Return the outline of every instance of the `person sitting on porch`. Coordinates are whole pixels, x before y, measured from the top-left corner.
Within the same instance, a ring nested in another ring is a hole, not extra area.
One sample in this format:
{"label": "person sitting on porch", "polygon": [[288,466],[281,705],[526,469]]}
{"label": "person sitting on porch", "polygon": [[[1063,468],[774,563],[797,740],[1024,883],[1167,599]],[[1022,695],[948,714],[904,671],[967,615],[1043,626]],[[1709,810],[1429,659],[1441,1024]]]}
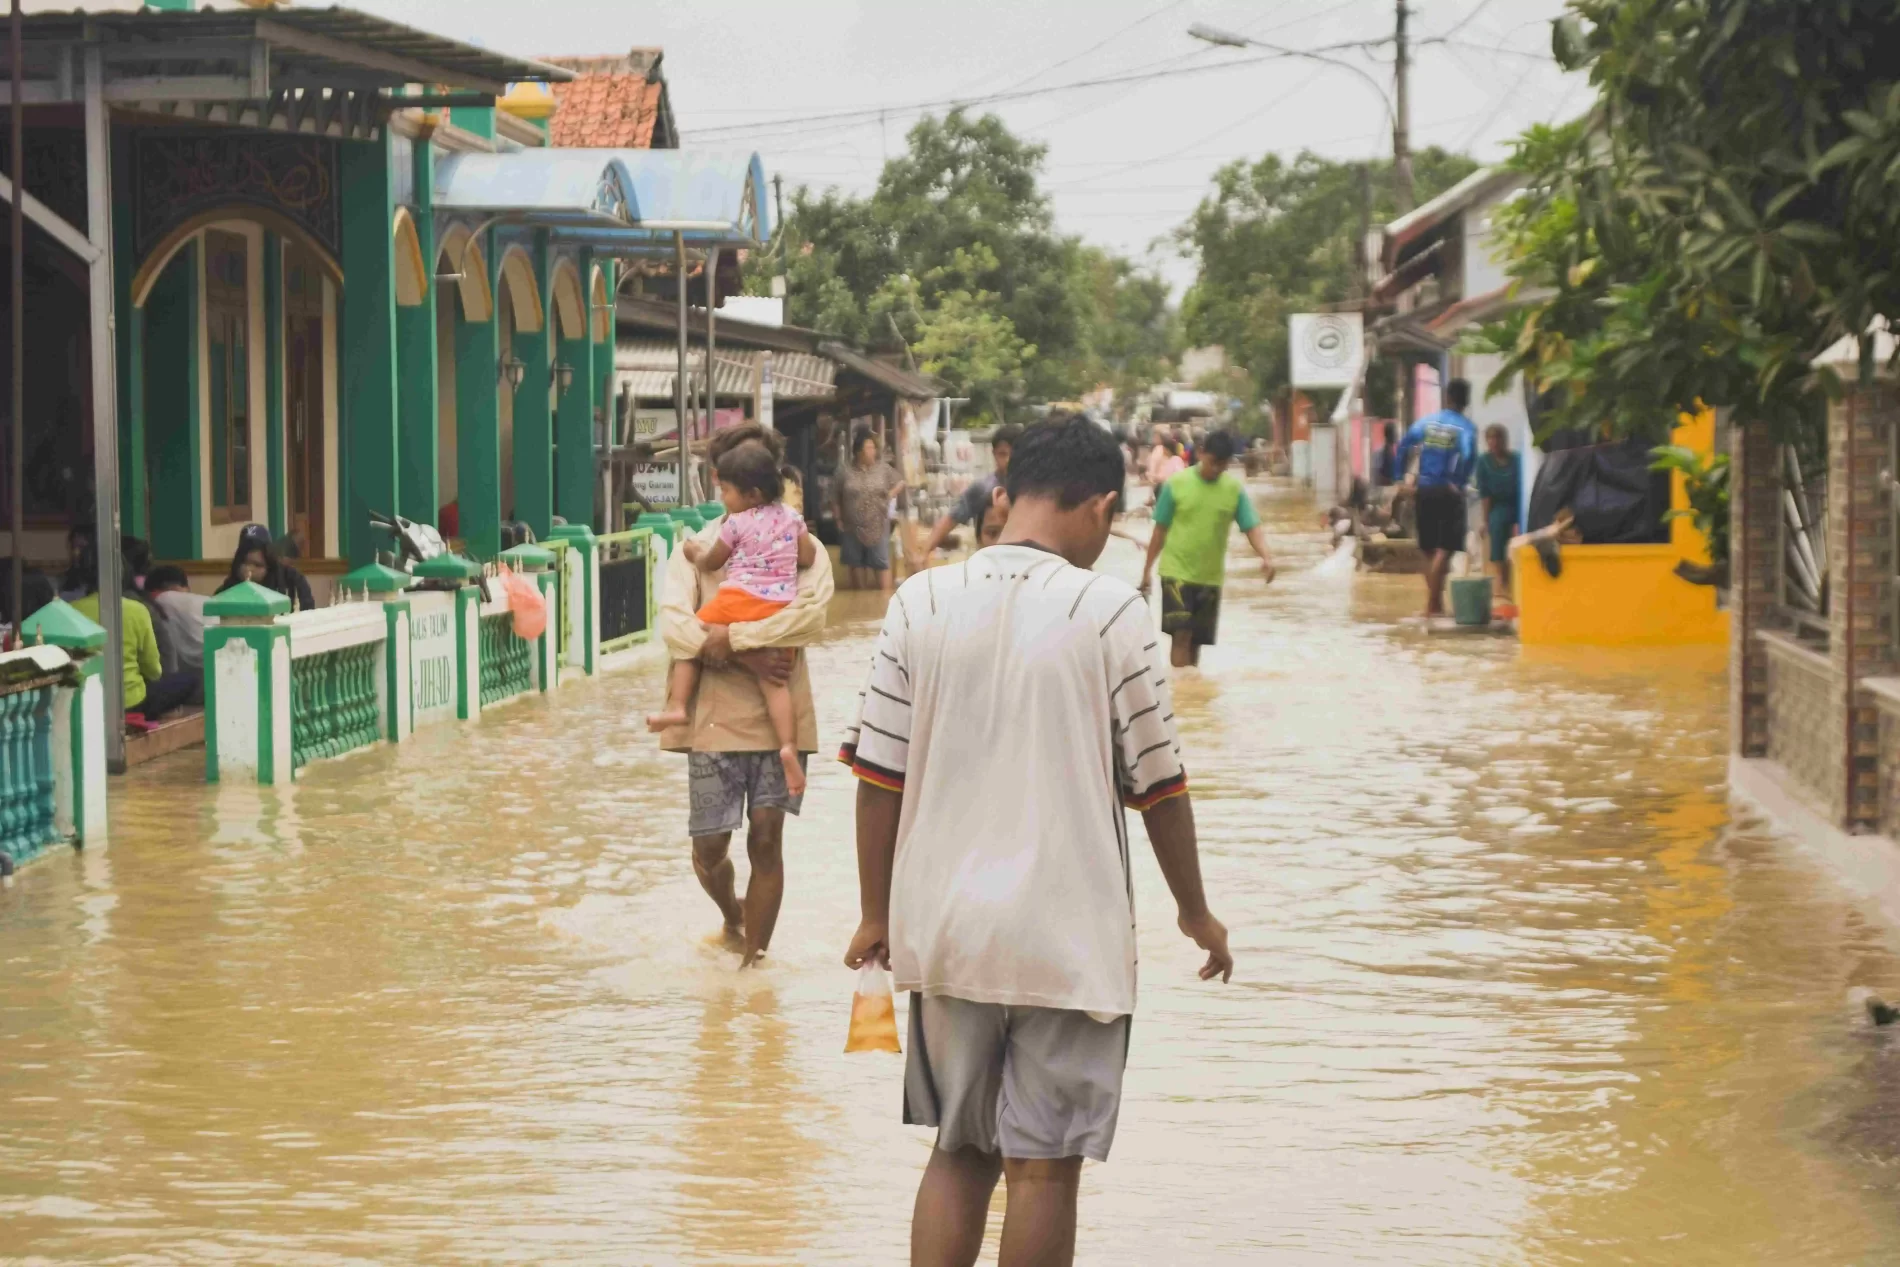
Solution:
{"label": "person sitting on porch", "polygon": [[92,525],[82,523],[72,527],[68,534],[68,566],[61,579],[57,596],[70,603],[87,594],[88,579],[93,574],[84,569],[85,560],[90,557],[87,552],[96,538],[95,530]]}
{"label": "person sitting on porch", "polygon": [[221,593],[243,581],[250,581],[291,598],[293,612],[311,610],[317,607],[308,581],[297,569],[282,560],[272,542],[268,529],[259,524],[248,524],[241,532],[229,573],[217,592]]}
{"label": "person sitting on porch", "polygon": [[190,591],[188,578],[182,569],[174,565],[157,565],[147,574],[145,591],[155,610],[157,621],[168,633],[172,653],[165,666],[167,672],[181,670],[202,672],[203,640],[205,625],[204,609],[208,597]]}
{"label": "person sitting on porch", "polygon": [[[124,708],[127,716],[154,720],[192,700],[202,689],[202,672],[165,673],[150,610],[139,597],[123,593],[120,597],[122,627]],[[97,557],[90,547],[79,568],[90,578],[87,594],[73,602],[74,609],[96,622],[100,615]]]}

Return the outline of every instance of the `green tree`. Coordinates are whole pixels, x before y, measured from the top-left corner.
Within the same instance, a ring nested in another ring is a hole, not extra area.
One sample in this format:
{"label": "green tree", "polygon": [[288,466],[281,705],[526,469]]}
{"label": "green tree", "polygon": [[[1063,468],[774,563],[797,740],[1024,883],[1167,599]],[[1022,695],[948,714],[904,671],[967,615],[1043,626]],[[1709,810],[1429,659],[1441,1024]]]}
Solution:
{"label": "green tree", "polygon": [[1739,417],[1768,422],[1787,439],[1813,435],[1834,380],[1809,363],[1840,337],[1863,334],[1874,317],[1900,309],[1900,70],[1890,51],[1900,44],[1900,4],[1893,0],[1574,0],[1554,31],[1554,51],[1568,65],[1588,68],[1599,98],[1585,118],[1565,128],[1533,130],[1520,142],[1514,161],[1527,177],[1528,193],[1503,221],[1516,276],[1537,301],[1485,332],[1483,339],[1548,395],[1551,426],[1584,426],[1649,437],[1698,402],[1734,407]]}
{"label": "green tree", "polygon": [[749,262],[750,285],[761,289],[769,272],[782,266],[788,281],[788,319],[870,347],[890,347],[900,341],[915,359],[998,419],[1016,402],[1070,398],[1103,382],[1131,392],[1167,376],[1179,341],[1164,282],[1120,258],[1057,232],[1040,179],[1044,147],[1018,139],[994,116],[972,117],[958,110],[941,118],[927,117],[910,130],[906,152],[889,160],[869,198],[795,190],[774,258]]}
{"label": "green tree", "polygon": [[[1272,153],[1250,164],[1240,160],[1218,170],[1213,190],[1176,234],[1179,247],[1200,266],[1184,301],[1181,314],[1190,343],[1223,345],[1231,362],[1248,370],[1256,400],[1265,400],[1289,385],[1288,316],[1343,302],[1351,296],[1357,264],[1362,202],[1369,191],[1371,223],[1378,225],[1395,217],[1389,164],[1343,164],[1305,151],[1290,162]],[[1415,180],[1419,198],[1429,199],[1467,177],[1477,166],[1471,159],[1434,148],[1415,155]],[[1374,385],[1389,381],[1389,375],[1373,374]]]}

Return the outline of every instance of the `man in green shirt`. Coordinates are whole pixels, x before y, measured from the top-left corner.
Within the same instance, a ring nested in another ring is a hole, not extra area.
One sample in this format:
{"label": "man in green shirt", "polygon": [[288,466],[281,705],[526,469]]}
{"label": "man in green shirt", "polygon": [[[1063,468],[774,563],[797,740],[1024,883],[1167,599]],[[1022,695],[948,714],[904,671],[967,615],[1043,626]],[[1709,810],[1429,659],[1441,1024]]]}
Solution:
{"label": "man in green shirt", "polygon": [[1159,489],[1153,511],[1154,530],[1150,539],[1141,587],[1148,591],[1158,557],[1163,587],[1162,630],[1172,639],[1171,662],[1176,668],[1198,664],[1200,647],[1215,643],[1229,528],[1237,523],[1261,561],[1264,579],[1270,584],[1276,573],[1262,527],[1242,481],[1226,472],[1239,447],[1230,433],[1214,432],[1201,444],[1198,464],[1173,476]]}

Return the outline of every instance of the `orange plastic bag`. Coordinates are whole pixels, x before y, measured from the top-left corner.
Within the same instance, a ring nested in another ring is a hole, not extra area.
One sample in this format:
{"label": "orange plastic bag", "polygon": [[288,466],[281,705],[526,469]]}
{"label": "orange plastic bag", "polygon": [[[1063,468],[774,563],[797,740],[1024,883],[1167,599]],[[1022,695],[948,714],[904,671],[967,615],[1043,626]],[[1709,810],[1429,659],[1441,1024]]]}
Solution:
{"label": "orange plastic bag", "polygon": [[845,1052],[880,1051],[901,1053],[896,1023],[892,991],[888,972],[874,961],[867,961],[861,968],[853,1001]]}
{"label": "orange plastic bag", "polygon": [[529,641],[539,638],[547,628],[547,612],[546,601],[536,584],[503,564],[500,569],[500,578],[508,598],[513,620],[513,629],[516,636]]}

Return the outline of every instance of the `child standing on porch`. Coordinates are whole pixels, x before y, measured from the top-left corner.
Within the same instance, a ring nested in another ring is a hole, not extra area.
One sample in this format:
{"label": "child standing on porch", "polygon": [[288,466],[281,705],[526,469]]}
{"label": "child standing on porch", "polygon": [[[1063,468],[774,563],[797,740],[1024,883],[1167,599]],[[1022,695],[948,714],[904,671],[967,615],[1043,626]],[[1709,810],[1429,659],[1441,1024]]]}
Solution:
{"label": "child standing on porch", "polygon": [[[796,597],[798,570],[812,565],[817,548],[799,513],[783,502],[784,482],[776,459],[763,444],[747,441],[724,453],[715,464],[721,499],[728,513],[710,550],[689,539],[682,544],[682,552],[702,573],[728,572],[715,597],[695,614],[703,624],[729,625],[767,619]],[[793,797],[804,793],[806,779],[797,748],[794,710],[788,684],[760,678],[759,682],[777,739],[788,791]],[[688,705],[698,685],[700,666],[694,661],[672,662],[666,708],[647,717],[648,730],[658,732],[688,721]]]}

